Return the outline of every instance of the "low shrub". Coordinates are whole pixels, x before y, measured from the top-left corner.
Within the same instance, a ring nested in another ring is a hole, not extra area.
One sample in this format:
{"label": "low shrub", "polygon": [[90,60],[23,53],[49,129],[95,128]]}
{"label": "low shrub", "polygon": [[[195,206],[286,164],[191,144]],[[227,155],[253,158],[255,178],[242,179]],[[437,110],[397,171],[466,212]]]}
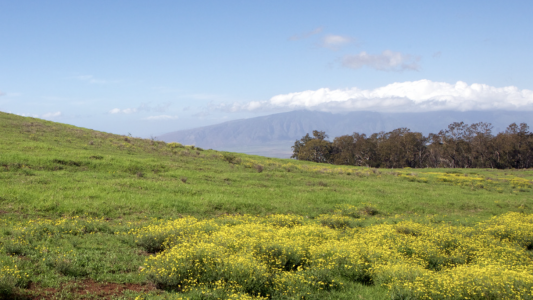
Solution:
{"label": "low shrub", "polygon": [[228,153],[223,153],[223,159],[229,163],[235,163],[237,158],[234,154]]}
{"label": "low shrub", "polygon": [[330,228],[335,229],[351,228],[355,227],[354,223],[350,217],[339,215],[320,215],[315,219],[319,221],[321,225],[326,226]]}
{"label": "low shrub", "polygon": [[58,164],[67,166],[71,166],[80,167],[80,166],[84,165],[84,163],[80,161],[67,160],[57,159],[53,159],[52,162]]}
{"label": "low shrub", "polygon": [[351,205],[347,204],[337,205],[335,212],[333,213],[353,218],[360,218],[361,216],[361,211],[358,207]]}
{"label": "low shrub", "polygon": [[183,148],[186,147],[181,144],[176,142],[170,142],[172,143],[168,143],[167,146],[168,148],[173,149]]}
{"label": "low shrub", "polygon": [[376,207],[370,205],[366,205],[368,206],[363,207],[362,212],[367,215],[372,216],[377,215],[379,212]]}

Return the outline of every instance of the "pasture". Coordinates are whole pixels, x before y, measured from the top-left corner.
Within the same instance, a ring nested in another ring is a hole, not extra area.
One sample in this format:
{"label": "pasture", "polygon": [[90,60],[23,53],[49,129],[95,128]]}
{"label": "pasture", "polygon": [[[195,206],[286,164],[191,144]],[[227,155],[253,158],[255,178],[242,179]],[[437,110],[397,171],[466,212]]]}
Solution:
{"label": "pasture", "polygon": [[0,298],[14,299],[401,299],[533,299],[533,170],[457,169],[377,169],[312,163],[230,153],[101,132],[0,112]]}

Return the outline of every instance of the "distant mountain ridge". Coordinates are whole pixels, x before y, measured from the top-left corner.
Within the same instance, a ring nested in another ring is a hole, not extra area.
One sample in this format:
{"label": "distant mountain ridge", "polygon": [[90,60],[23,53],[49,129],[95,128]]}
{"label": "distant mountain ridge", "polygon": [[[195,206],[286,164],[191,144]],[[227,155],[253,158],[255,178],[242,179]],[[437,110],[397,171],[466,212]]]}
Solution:
{"label": "distant mountain ridge", "polygon": [[172,132],[156,137],[166,142],[179,142],[183,144],[213,149],[276,157],[289,157],[291,153],[290,148],[294,141],[315,130],[325,131],[331,139],[338,136],[356,132],[370,134],[382,131],[389,131],[402,127],[425,134],[434,133],[446,128],[450,123],[463,121],[468,124],[480,122],[493,123],[493,133],[504,131],[510,123],[529,123],[533,118],[533,112],[497,111],[470,111],[466,112],[448,111],[417,113],[383,113],[363,111],[338,114],[315,111],[301,110],[246,119],[241,119],[193,129]]}

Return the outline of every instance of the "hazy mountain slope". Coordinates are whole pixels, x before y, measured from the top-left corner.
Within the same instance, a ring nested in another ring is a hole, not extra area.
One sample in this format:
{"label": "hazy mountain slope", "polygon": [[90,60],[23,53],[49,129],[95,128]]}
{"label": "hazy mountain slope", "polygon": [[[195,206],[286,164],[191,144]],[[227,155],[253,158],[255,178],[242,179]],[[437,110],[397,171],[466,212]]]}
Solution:
{"label": "hazy mountain slope", "polygon": [[324,130],[332,139],[337,136],[357,132],[369,134],[382,131],[389,131],[397,128],[404,127],[427,134],[431,132],[435,133],[447,127],[450,123],[462,121],[468,124],[479,122],[488,122],[494,124],[494,132],[503,131],[510,124],[514,122],[518,123],[533,120],[531,112],[491,111],[476,111],[464,112],[448,111],[421,113],[382,113],[361,111],[342,114],[336,114],[324,112],[300,110],[247,119],[236,120],[214,125],[192,129],[172,132],[159,136],[158,139],[168,142],[179,142],[183,144],[195,145],[200,147],[278,157],[289,157],[291,152],[290,146],[298,139],[314,130]]}

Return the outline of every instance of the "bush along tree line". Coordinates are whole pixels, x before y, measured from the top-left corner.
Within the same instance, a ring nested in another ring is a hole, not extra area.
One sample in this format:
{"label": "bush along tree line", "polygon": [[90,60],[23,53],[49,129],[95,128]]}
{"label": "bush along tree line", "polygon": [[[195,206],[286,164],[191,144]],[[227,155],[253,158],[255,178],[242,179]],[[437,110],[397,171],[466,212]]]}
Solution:
{"label": "bush along tree line", "polygon": [[468,125],[463,122],[454,122],[445,129],[436,134],[431,133],[426,136],[419,132],[413,132],[406,128],[399,128],[389,132],[375,133],[369,136],[358,133],[336,137],[332,142],[327,140],[328,136],[324,131],[313,131],[312,136],[307,134],[292,146],[293,153],[291,157],[295,159],[340,165],[347,165],[388,168],[427,168],[496,168],[500,169],[513,168],[533,168],[533,133],[529,132],[529,126],[525,123],[509,125],[505,131],[494,135],[492,124],[482,122]]}

